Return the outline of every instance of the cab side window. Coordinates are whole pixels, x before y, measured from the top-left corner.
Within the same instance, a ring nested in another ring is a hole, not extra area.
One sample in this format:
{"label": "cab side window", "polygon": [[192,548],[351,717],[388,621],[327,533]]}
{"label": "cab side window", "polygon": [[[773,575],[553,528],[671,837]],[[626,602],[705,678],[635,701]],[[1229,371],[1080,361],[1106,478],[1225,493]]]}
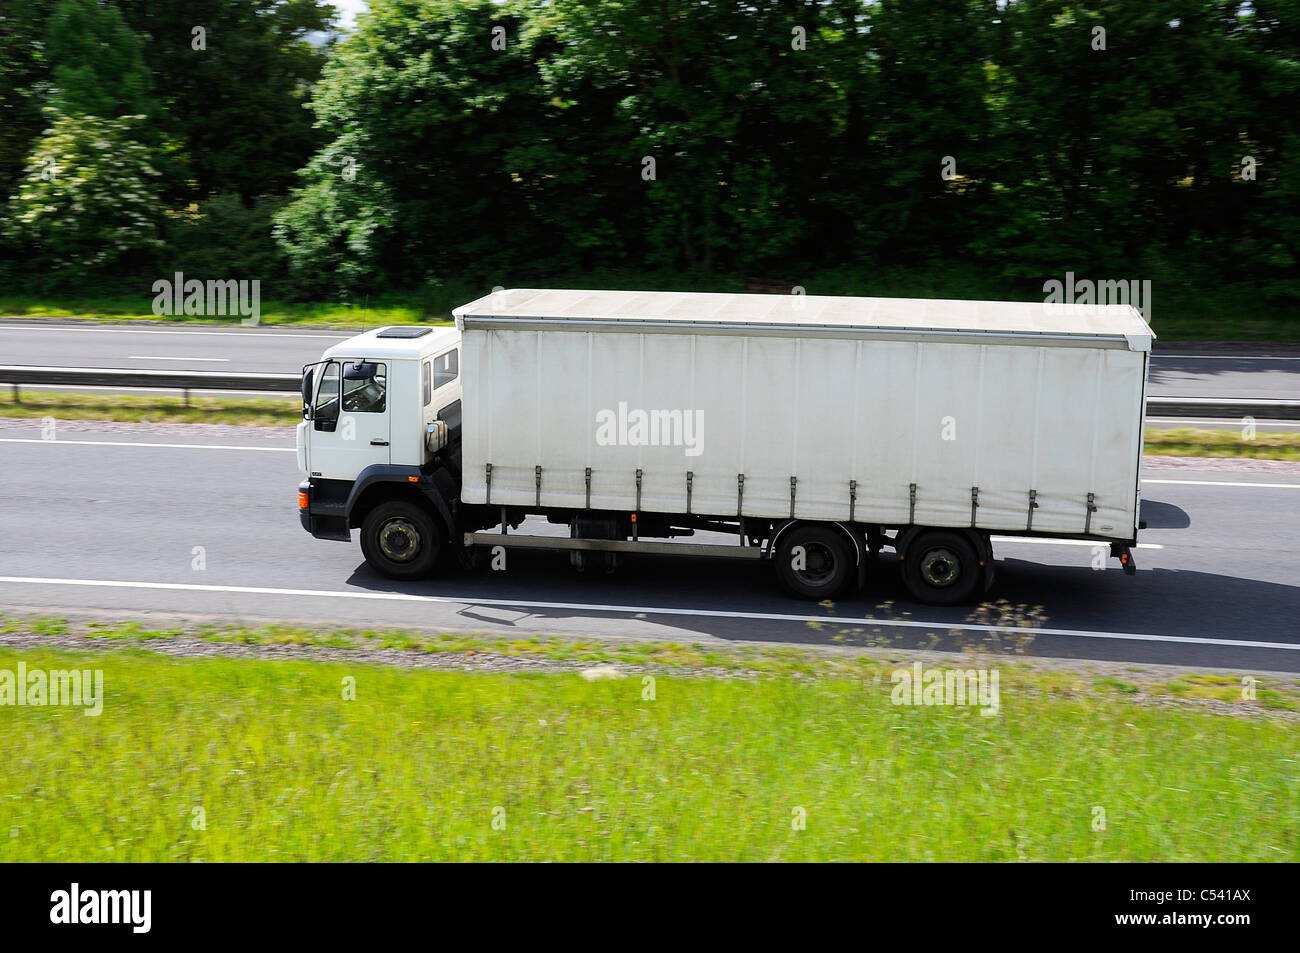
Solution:
{"label": "cab side window", "polygon": [[386,403],[386,365],[378,363],[366,364],[359,362],[350,362],[343,365],[343,389],[342,406],[344,411],[350,413],[381,413],[385,411]]}
{"label": "cab side window", "polygon": [[458,349],[454,349],[433,359],[433,385],[436,389],[456,379],[458,375]]}
{"label": "cab side window", "polygon": [[338,406],[340,371],[338,362],[330,362],[323,365],[320,371],[321,375],[317,391],[315,405],[315,416],[320,417],[329,417],[337,414]]}

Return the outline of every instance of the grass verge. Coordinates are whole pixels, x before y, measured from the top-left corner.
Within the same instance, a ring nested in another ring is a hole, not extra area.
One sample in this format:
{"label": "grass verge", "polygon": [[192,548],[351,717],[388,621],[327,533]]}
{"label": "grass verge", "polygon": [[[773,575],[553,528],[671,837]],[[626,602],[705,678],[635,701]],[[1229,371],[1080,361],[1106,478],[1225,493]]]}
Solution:
{"label": "grass verge", "polygon": [[[957,667],[994,666],[1001,672],[999,712],[988,718],[972,707],[895,705],[891,700],[893,659],[792,649],[774,652],[770,672],[750,671],[768,650],[720,650],[749,673],[748,678],[714,677],[681,645],[676,672],[589,682],[571,671],[520,673],[412,670],[364,662],[164,657],[138,648],[184,637],[182,631],[113,621],[98,630],[119,640],[106,652],[0,648],[0,670],[88,668],[104,672],[103,712],[95,718],[74,707],[0,707],[0,740],[10,768],[0,776],[0,861],[672,860],[1295,861],[1300,855],[1296,720],[1249,705],[1230,715],[1196,702],[1197,692],[1242,694],[1236,676],[1179,676],[1153,705],[1146,689],[1162,683],[1141,670],[1108,681],[1080,672],[1039,671],[1007,657],[962,660]],[[280,638],[394,639],[392,634],[227,627],[225,636],[246,642]],[[464,654],[466,645],[501,648],[502,640],[431,634],[432,644]],[[8,631],[68,632],[68,623],[6,619]],[[622,661],[594,641],[584,651],[594,659]],[[515,640],[545,651],[564,640]]]}
{"label": "grass verge", "polygon": [[1150,455],[1264,459],[1295,461],[1300,459],[1300,432],[1257,432],[1251,440],[1244,438],[1240,430],[1213,430],[1180,428],[1167,430],[1151,429],[1146,430],[1145,452]]}
{"label": "grass verge", "polygon": [[[450,324],[450,307],[434,311],[421,305],[416,296],[395,295],[367,301],[360,305],[335,302],[293,302],[270,300],[260,302],[259,324],[328,326],[350,328],[362,328],[415,323]],[[240,317],[158,316],[151,311],[152,295],[129,295],[58,299],[7,295],[0,297],[0,313],[7,316],[68,318],[98,322],[116,323],[142,320],[192,324],[238,325]]]}

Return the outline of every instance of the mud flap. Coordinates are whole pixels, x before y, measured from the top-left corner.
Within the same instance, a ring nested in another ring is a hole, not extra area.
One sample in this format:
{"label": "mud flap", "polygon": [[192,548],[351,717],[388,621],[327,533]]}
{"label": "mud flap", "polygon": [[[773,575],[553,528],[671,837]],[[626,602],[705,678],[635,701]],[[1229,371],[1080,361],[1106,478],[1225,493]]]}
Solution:
{"label": "mud flap", "polygon": [[463,544],[463,534],[457,534],[452,541],[452,547],[457,562],[461,569],[470,572],[476,571],[485,564],[487,557],[484,547],[476,546],[467,546]]}
{"label": "mud flap", "polygon": [[979,548],[983,574],[983,592],[987,593],[993,585],[995,577],[995,562],[991,539],[986,535],[981,535]]}
{"label": "mud flap", "polygon": [[1126,544],[1116,543],[1111,543],[1111,556],[1119,558],[1125,574],[1131,576],[1136,574],[1136,566],[1130,551],[1130,547]]}

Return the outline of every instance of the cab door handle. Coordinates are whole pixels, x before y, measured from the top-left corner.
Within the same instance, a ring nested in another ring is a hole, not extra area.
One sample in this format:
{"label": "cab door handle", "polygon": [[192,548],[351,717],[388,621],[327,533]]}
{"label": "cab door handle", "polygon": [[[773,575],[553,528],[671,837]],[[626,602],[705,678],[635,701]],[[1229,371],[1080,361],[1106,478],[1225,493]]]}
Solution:
{"label": "cab door handle", "polygon": [[389,446],[389,441],[385,440],[373,439],[369,442],[371,446]]}

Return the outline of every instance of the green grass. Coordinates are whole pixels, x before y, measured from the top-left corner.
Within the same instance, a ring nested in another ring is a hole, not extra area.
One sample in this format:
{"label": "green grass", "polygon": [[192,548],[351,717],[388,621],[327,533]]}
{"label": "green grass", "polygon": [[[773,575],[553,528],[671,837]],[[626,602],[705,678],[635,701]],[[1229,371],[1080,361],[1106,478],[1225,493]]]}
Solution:
{"label": "green grass", "polygon": [[[724,679],[659,675],[650,701],[639,677],[590,683],[571,673],[525,675],[405,670],[361,664],[162,658],[135,651],[76,653],[0,650],[0,668],[100,668],[107,698],[98,718],[69,707],[0,707],[0,743],[8,769],[0,775],[0,861],[609,860],[935,860],[1248,861],[1300,859],[1297,727],[1283,717],[1218,714],[1183,703],[1153,707],[1111,692],[1043,693],[1030,672],[1007,668],[1000,715],[983,718],[975,709],[894,706],[888,680],[848,677]],[[1096,807],[1105,811],[1105,830],[1092,830]],[[355,679],[355,700],[343,699],[346,679]],[[801,810],[807,828],[791,828]]]}
{"label": "green grass", "polygon": [[[391,295],[356,304],[327,302],[293,302],[270,300],[260,302],[259,324],[295,324],[363,328],[395,324],[425,323],[440,324],[450,323],[450,306],[441,311],[430,311],[413,295]],[[240,322],[239,316],[205,318],[190,316],[157,316],[151,310],[152,294],[90,297],[39,297],[6,295],[0,296],[0,314],[10,316],[70,318],[111,323],[141,320],[189,323],[234,325]]]}
{"label": "green grass", "polygon": [[1096,680],[1095,687],[1100,691],[1112,691],[1124,694],[1137,694],[1140,690],[1139,686],[1133,683],[1111,676],[1107,676]]}
{"label": "green grass", "polygon": [[1229,431],[1180,428],[1176,429],[1147,429],[1145,440],[1145,453],[1153,455],[1187,457],[1247,458],[1296,461],[1300,459],[1300,433],[1288,432],[1257,432],[1253,438],[1246,440],[1238,430]]}

